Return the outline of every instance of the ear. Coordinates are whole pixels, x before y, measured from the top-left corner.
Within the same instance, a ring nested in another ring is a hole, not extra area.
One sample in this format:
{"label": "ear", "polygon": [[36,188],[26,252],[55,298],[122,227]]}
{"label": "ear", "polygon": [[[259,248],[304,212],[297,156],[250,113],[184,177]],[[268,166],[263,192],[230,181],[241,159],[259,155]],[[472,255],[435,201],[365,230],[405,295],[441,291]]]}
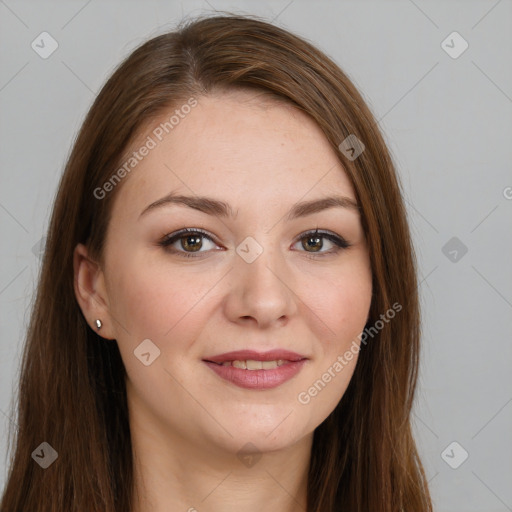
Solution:
{"label": "ear", "polygon": [[[108,305],[108,297],[103,272],[98,264],[90,258],[88,250],[86,246],[82,244],[78,244],[75,248],[73,257],[74,277],[74,289],[77,300],[84,316],[89,326],[103,338],[111,339],[115,339],[111,314]],[[96,325],[97,318],[103,323],[100,331]]]}

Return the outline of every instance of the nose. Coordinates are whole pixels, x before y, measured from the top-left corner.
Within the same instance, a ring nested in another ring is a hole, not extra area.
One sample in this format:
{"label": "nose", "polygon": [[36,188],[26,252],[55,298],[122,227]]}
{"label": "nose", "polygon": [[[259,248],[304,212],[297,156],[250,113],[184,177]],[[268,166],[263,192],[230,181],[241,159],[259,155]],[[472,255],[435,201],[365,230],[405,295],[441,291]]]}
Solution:
{"label": "nose", "polygon": [[234,267],[230,274],[230,287],[225,305],[225,313],[232,322],[241,323],[253,322],[261,329],[288,322],[297,312],[297,296],[294,290],[293,278],[283,257],[276,250],[271,250],[264,246],[262,252],[252,261],[237,254],[234,260]]}

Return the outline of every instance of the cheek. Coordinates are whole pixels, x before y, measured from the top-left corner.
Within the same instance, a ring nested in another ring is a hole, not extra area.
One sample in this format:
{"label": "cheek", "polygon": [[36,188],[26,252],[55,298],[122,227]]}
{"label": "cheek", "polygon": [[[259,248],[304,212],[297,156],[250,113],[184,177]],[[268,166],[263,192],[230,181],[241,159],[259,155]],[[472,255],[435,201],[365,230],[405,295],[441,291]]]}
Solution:
{"label": "cheek", "polygon": [[315,354],[316,362],[304,380],[304,384],[297,396],[302,411],[308,418],[309,428],[314,428],[332,412],[344,394],[352,378],[359,355],[360,344],[359,337],[366,323],[371,303],[372,290],[370,273],[356,274],[346,274],[343,279],[332,280],[326,286],[328,291],[316,297],[316,312],[328,329],[322,328],[323,336],[318,338]]}
{"label": "cheek", "polygon": [[353,338],[358,335],[362,331],[367,320],[371,303],[371,287],[365,286],[358,284],[352,287],[348,286],[343,290],[339,292],[338,301],[338,308],[339,314],[332,317],[337,319],[333,329],[340,333],[342,339]]}
{"label": "cheek", "polygon": [[[163,370],[167,369],[175,376],[191,362],[186,358],[209,317],[208,311],[207,293],[215,284],[215,279],[200,279],[195,275],[150,265],[126,261],[122,268],[118,267],[111,275],[112,299],[112,312],[115,317],[117,340],[128,375],[138,393],[142,394],[150,402],[154,399],[155,389],[174,389],[176,395],[181,397],[179,387]],[[150,347],[144,350],[159,354],[147,368],[133,355],[140,351],[139,346]],[[147,338],[157,347],[159,352],[150,344],[140,345]],[[157,399],[154,404],[157,410],[160,405]]]}
{"label": "cheek", "polygon": [[322,289],[318,289],[312,305],[319,314],[328,328],[328,338],[330,342],[327,346],[329,351],[341,349],[344,345],[348,344],[361,333],[366,323],[371,303],[372,293],[371,273],[357,269],[348,270],[341,275],[333,276],[332,280],[326,281]]}
{"label": "cheek", "polygon": [[[122,267],[118,266],[112,274],[111,285],[112,292],[111,311],[118,317],[132,337],[163,339],[180,329],[182,325],[186,324],[190,327],[188,319],[198,314],[196,307],[215,282],[209,283],[209,279],[204,276],[197,276],[192,273],[186,273],[168,269],[164,266],[153,265],[149,262],[140,262],[134,260],[124,262]],[[126,332],[120,332],[122,337]]]}

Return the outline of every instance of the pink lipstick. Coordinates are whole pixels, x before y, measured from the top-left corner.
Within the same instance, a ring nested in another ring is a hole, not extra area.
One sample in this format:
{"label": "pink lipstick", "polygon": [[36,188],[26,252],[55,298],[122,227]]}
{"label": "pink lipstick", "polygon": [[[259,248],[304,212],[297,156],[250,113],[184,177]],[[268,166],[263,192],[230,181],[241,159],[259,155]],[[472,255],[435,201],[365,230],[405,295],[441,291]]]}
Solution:
{"label": "pink lipstick", "polygon": [[252,350],[234,351],[206,358],[202,360],[222,378],[242,388],[260,390],[274,388],[291,379],[301,370],[308,358],[299,354],[286,350],[277,349],[262,353]]}

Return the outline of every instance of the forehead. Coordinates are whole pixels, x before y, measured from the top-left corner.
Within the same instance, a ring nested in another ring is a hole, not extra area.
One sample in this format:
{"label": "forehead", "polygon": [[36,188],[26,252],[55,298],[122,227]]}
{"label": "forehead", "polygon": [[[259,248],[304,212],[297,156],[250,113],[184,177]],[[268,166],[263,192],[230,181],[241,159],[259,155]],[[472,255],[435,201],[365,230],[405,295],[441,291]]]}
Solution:
{"label": "forehead", "polygon": [[146,124],[130,147],[131,153],[146,145],[151,147],[128,174],[118,194],[125,200],[114,202],[122,206],[141,210],[146,204],[171,191],[216,197],[226,200],[238,210],[249,206],[295,202],[303,198],[336,192],[355,199],[352,186],[336,154],[318,125],[307,115],[291,105],[264,96],[258,91],[241,90],[222,92],[209,96],[195,97],[196,105],[185,109],[186,101],[174,105]]}

